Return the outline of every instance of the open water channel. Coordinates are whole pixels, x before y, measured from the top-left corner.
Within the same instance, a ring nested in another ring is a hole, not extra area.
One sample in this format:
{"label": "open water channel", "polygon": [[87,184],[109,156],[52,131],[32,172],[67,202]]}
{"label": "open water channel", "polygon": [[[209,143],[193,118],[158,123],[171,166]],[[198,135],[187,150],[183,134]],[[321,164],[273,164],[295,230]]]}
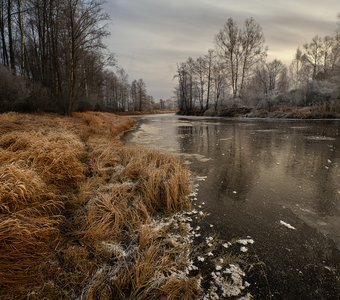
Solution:
{"label": "open water channel", "polygon": [[208,224],[214,224],[214,230],[222,239],[229,240],[235,238],[250,237],[255,241],[250,252],[263,264],[265,271],[253,284],[253,290],[257,299],[340,299],[340,129],[340,121],[255,120],[251,119],[242,120],[212,119],[171,115],[138,116],[138,128],[127,135],[126,140],[130,144],[160,149],[177,154],[195,176],[206,179],[200,182],[197,198],[201,202],[205,202],[204,209],[209,215],[203,220]]}

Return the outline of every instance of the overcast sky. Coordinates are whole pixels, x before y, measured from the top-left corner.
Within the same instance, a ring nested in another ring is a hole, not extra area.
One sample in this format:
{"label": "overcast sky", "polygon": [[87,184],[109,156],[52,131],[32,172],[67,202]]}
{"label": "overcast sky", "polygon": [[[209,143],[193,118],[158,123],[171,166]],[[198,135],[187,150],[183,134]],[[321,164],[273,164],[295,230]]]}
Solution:
{"label": "overcast sky", "polygon": [[268,51],[268,60],[278,58],[288,65],[294,56],[296,48],[311,40],[316,34],[323,36],[334,32],[337,25],[337,15],[340,11],[340,0],[107,0],[104,9],[112,18],[109,28],[111,35],[107,41],[110,50],[116,54],[119,64],[128,72],[130,81],[134,79],[143,78],[146,83],[149,93],[157,99],[161,98],[166,99],[172,97],[175,84],[173,77],[176,72],[176,64],[185,60],[190,56],[194,58],[205,53],[214,46],[214,37],[230,16],[240,24],[247,18],[252,17],[262,26]]}

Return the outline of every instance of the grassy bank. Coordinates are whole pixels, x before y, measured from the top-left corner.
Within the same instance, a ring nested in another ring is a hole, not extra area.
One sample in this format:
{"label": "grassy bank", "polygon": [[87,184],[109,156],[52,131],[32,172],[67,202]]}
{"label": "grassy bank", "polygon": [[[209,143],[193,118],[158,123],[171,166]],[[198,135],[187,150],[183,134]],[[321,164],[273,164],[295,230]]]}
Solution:
{"label": "grassy bank", "polygon": [[161,110],[155,110],[145,111],[121,112],[116,112],[117,115],[137,116],[142,115],[158,114],[162,114],[177,113],[178,110],[176,109],[163,109]]}
{"label": "grassy bank", "polygon": [[9,113],[0,115],[0,299],[128,299],[175,298],[193,299],[202,293],[198,277],[188,276],[190,245],[185,241],[191,229],[178,212],[190,209],[189,188],[189,175],[177,159],[159,152],[124,146],[116,137],[120,133],[132,127],[135,123],[130,119],[105,113],[79,113],[70,118],[51,115],[31,115]]}
{"label": "grassy bank", "polygon": [[331,106],[323,105],[319,105],[304,107],[282,107],[275,109],[267,110],[269,109],[258,109],[253,111],[246,115],[247,117],[270,118],[303,119],[340,119],[340,104]]}

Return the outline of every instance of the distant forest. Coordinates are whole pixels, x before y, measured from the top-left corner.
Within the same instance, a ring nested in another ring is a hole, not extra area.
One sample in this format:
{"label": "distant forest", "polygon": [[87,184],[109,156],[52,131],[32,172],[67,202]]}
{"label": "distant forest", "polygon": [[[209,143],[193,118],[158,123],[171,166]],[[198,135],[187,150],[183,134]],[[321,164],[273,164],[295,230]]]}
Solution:
{"label": "distant forest", "polygon": [[0,112],[9,111],[47,111],[68,114],[76,110],[80,111],[89,110],[116,111],[136,111],[149,110],[156,107],[154,100],[147,92],[146,84],[143,79],[134,80],[129,82],[128,75],[123,68],[119,67],[113,54],[109,53],[103,42],[104,38],[109,34],[106,27],[108,15],[103,12],[102,3],[94,0],[89,1],[81,0],[0,0]]}
{"label": "distant forest", "polygon": [[284,116],[290,116],[288,112],[295,106],[299,110],[302,118],[304,115],[302,108],[310,107],[309,111],[314,110],[314,116],[320,117],[336,117],[340,115],[340,27],[332,34],[324,37],[316,36],[309,42],[297,48],[295,56],[289,67],[277,59],[267,62],[267,48],[261,26],[252,18],[246,19],[241,26],[230,17],[215,37],[215,47],[206,54],[194,59],[190,57],[184,62],[178,64],[176,77],[178,81],[175,91],[181,114],[209,115],[227,115],[234,111],[242,113],[257,111],[253,116],[261,116],[261,112],[282,111]]}

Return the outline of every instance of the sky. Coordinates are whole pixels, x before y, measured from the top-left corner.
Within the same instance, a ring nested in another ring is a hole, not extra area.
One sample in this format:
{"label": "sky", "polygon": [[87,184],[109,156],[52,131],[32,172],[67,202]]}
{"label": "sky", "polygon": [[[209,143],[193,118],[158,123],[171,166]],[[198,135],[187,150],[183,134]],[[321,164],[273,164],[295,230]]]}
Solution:
{"label": "sky", "polygon": [[111,17],[108,28],[111,34],[106,41],[110,51],[115,53],[119,66],[123,67],[129,75],[130,82],[135,79],[143,78],[147,86],[148,93],[156,99],[167,99],[172,97],[176,82],[174,78],[177,63],[184,62],[190,56],[194,58],[205,54],[210,49],[214,48],[214,38],[228,18],[232,18],[241,26],[246,18],[253,17],[262,27],[268,52],[268,61],[276,58],[289,65],[294,56],[297,47],[309,42],[315,35],[323,36],[333,34],[337,27],[337,16],[340,11],[340,0],[335,0],[108,0],[104,5],[104,9]]}

